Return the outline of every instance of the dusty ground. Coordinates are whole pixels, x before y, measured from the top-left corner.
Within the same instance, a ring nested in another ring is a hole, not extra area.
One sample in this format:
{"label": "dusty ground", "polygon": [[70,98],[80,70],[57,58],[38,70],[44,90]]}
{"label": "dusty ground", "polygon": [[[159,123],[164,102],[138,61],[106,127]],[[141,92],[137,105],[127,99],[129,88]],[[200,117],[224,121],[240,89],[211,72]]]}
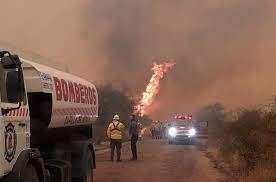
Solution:
{"label": "dusty ground", "polygon": [[95,182],[211,182],[218,181],[220,175],[213,167],[212,163],[207,159],[203,153],[197,150],[195,146],[183,145],[168,145],[165,141],[159,140],[153,140],[149,139],[138,143],[139,157],[138,161],[130,161],[131,155],[129,148],[129,145],[124,145],[122,153],[122,163],[112,162],[109,161],[110,155],[108,151],[104,153],[97,153],[97,168],[95,171]]}

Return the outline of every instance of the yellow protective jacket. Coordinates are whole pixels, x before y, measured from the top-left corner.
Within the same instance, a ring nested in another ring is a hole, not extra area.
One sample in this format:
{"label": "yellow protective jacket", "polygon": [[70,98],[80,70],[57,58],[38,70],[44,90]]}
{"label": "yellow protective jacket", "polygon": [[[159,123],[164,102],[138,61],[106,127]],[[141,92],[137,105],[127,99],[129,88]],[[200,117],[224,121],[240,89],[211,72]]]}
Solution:
{"label": "yellow protective jacket", "polygon": [[107,136],[111,139],[122,139],[122,129],[126,128],[125,127],[123,123],[119,121],[114,121],[110,123],[107,130]]}

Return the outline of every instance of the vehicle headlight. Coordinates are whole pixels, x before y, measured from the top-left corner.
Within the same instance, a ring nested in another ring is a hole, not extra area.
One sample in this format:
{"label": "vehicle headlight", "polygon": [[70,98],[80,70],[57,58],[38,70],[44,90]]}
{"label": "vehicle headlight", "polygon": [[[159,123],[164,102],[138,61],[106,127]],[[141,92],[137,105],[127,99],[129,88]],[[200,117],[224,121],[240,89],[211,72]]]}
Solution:
{"label": "vehicle headlight", "polygon": [[196,130],[193,128],[189,130],[189,134],[190,136],[194,136],[196,134]]}
{"label": "vehicle headlight", "polygon": [[173,128],[169,128],[169,132],[168,132],[170,136],[175,137],[176,135],[176,131],[177,133],[176,128],[172,127]]}

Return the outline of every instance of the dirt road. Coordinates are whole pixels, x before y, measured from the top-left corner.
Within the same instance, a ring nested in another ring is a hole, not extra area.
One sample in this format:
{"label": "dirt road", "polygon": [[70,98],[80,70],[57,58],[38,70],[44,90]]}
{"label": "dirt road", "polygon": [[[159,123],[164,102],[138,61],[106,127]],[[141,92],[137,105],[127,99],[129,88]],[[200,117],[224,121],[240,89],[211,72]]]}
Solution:
{"label": "dirt road", "polygon": [[139,157],[138,161],[130,161],[131,155],[129,148],[129,145],[124,145],[122,153],[122,163],[112,162],[109,161],[110,156],[109,152],[97,155],[97,168],[95,171],[95,182],[214,182],[219,178],[219,174],[212,166],[211,162],[205,157],[203,153],[197,150],[195,146],[183,145],[168,145],[165,141],[157,140],[146,140],[138,143]]}

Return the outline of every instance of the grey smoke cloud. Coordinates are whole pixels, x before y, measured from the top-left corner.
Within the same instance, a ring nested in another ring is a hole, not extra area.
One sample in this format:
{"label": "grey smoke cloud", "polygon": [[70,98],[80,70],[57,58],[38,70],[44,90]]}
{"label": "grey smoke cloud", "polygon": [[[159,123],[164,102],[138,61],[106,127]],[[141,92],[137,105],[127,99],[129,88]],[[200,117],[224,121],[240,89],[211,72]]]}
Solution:
{"label": "grey smoke cloud", "polygon": [[276,2],[272,0],[192,0],[173,0],[169,1],[165,0],[154,1],[150,0],[119,0],[115,1],[105,0],[76,0],[46,1],[39,0],[19,1],[11,0],[6,2],[1,2],[2,7],[13,7],[13,13],[7,8],[2,8],[0,15],[5,21],[0,30],[0,40],[7,41],[14,45],[40,54],[67,67],[69,71],[91,80],[124,80],[131,88],[137,94],[143,91],[150,76],[150,68],[153,58],[167,56],[177,61],[176,67],[168,73],[161,86],[161,92],[151,109],[153,118],[163,119],[173,113],[192,112],[207,103],[218,101],[225,103],[229,107],[237,107],[247,105],[257,104],[264,101],[276,92],[274,72],[276,53],[275,49],[276,41],[275,37],[276,27]]}

